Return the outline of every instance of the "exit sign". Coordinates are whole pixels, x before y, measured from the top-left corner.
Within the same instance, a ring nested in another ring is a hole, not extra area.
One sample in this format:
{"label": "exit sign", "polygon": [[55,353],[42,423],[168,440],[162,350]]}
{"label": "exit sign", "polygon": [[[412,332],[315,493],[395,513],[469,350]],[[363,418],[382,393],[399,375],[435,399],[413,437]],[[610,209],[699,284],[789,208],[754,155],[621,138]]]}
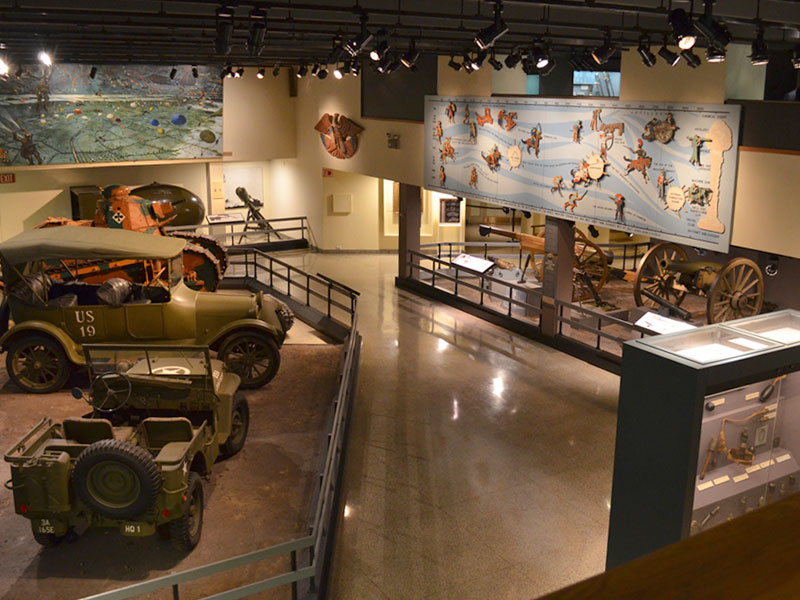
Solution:
{"label": "exit sign", "polygon": [[15,174],[13,173],[8,173],[6,174],[0,174],[0,184],[11,184],[15,183]]}

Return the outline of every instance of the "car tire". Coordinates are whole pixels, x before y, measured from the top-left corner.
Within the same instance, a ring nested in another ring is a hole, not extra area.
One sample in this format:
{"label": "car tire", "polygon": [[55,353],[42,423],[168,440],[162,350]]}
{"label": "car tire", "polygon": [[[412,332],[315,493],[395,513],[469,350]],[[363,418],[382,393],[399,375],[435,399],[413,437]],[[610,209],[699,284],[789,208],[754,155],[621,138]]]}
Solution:
{"label": "car tire", "polygon": [[6,365],[8,374],[13,383],[27,393],[37,393],[41,394],[55,392],[62,388],[68,379],[70,372],[70,364],[62,347],[55,339],[48,335],[35,333],[27,334],[23,332],[9,344],[6,360]]}
{"label": "car tire", "polygon": [[65,535],[58,535],[50,533],[42,533],[36,530],[34,523],[32,521],[32,533],[35,541],[45,548],[51,548],[59,545],[64,541],[67,536]]}
{"label": "car tire", "polygon": [[136,517],[154,505],[161,489],[161,478],[159,469],[150,453],[141,447],[120,440],[104,439],[90,445],[79,454],[75,462],[73,472],[73,482],[76,495],[87,507],[105,517],[113,519],[124,519]]}
{"label": "car tire", "polygon": [[197,473],[190,471],[187,482],[187,488],[184,494],[183,509],[182,516],[169,523],[170,536],[173,547],[180,552],[188,552],[195,548],[200,539],[202,530],[204,501],[202,481]]}
{"label": "car tire", "polygon": [[273,379],[277,372],[280,364],[280,354],[277,344],[269,335],[256,331],[240,331],[225,338],[218,351],[218,356],[225,364],[227,368],[241,377],[241,389],[251,389],[261,387]]}
{"label": "car tire", "polygon": [[231,417],[231,430],[227,440],[220,446],[220,454],[221,458],[228,458],[238,453],[244,445],[247,437],[249,426],[249,405],[244,397],[234,398],[234,401]]}

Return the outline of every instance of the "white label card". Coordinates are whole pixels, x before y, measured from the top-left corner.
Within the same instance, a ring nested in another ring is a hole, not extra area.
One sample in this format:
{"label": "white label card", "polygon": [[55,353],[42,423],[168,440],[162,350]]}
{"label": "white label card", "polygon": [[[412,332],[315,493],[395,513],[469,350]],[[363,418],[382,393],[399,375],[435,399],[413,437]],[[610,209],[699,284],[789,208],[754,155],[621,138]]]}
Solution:
{"label": "white label card", "polygon": [[730,477],[728,475],[724,475],[726,476],[723,476],[713,480],[714,485],[720,485],[729,481],[730,481]]}
{"label": "white label card", "polygon": [[749,475],[746,473],[744,473],[734,477],[733,480],[736,483],[749,479]]}
{"label": "white label card", "polygon": [[776,463],[780,463],[785,461],[789,459],[790,458],[790,454],[787,453],[776,458],[775,461]]}
{"label": "white label card", "polygon": [[760,394],[759,392],[752,392],[754,393],[750,393],[745,396],[745,401],[747,401],[759,398]]}
{"label": "white label card", "polygon": [[714,485],[713,481],[708,481],[697,486],[698,491],[702,491],[711,487]]}
{"label": "white label card", "polygon": [[757,471],[761,469],[761,466],[759,465],[753,465],[751,466],[746,468],[746,472],[748,473],[752,473]]}
{"label": "white label card", "polygon": [[711,404],[716,407],[717,406],[719,406],[725,403],[725,397],[724,397],[711,401]]}

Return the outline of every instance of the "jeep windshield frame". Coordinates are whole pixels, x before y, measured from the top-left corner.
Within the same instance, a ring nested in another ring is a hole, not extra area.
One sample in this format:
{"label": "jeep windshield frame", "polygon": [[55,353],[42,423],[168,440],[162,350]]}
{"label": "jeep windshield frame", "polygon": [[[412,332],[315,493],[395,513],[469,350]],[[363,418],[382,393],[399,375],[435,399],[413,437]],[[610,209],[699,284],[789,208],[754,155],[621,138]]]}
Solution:
{"label": "jeep windshield frame", "polygon": [[114,373],[124,375],[135,381],[187,382],[205,389],[213,389],[213,378],[220,376],[213,371],[208,347],[192,345],[148,345],[108,344],[84,344],[83,349],[90,380],[109,373]]}

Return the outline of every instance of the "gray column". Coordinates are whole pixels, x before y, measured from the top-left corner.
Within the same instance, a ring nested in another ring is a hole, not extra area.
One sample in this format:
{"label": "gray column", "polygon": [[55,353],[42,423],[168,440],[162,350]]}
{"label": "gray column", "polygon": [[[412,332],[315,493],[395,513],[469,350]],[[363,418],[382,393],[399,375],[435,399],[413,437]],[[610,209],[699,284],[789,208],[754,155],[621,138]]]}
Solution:
{"label": "gray column", "polygon": [[421,203],[421,188],[417,186],[399,183],[399,228],[398,251],[398,278],[408,278],[411,274],[410,269],[407,264],[409,250],[420,251]]}
{"label": "gray column", "polygon": [[540,324],[543,335],[555,336],[558,329],[554,299],[572,302],[572,287],[574,256],[574,234],[572,222],[547,216],[545,226],[545,245],[544,268],[542,291],[542,311]]}

